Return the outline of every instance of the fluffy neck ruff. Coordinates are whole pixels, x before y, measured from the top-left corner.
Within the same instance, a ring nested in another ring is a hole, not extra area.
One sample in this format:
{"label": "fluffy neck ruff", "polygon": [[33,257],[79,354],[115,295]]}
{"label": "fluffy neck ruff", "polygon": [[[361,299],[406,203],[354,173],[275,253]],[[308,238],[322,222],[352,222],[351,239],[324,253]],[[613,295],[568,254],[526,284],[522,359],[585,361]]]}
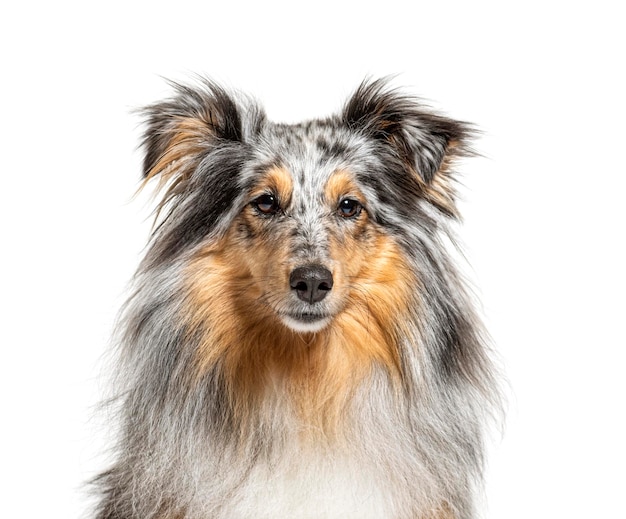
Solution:
{"label": "fluffy neck ruff", "polygon": [[259,308],[258,298],[249,297],[249,278],[228,249],[206,252],[198,256],[187,269],[187,304],[185,310],[188,328],[196,338],[196,372],[200,378],[209,373],[219,372],[231,416],[244,437],[261,423],[289,414],[303,436],[317,443],[320,435],[327,439],[343,436],[350,407],[354,397],[375,373],[382,373],[392,394],[401,392],[400,354],[398,344],[410,283],[410,271],[401,261],[399,252],[388,244],[381,248],[361,275],[350,294],[349,304],[321,331],[314,333],[298,333],[288,328],[267,308]]}

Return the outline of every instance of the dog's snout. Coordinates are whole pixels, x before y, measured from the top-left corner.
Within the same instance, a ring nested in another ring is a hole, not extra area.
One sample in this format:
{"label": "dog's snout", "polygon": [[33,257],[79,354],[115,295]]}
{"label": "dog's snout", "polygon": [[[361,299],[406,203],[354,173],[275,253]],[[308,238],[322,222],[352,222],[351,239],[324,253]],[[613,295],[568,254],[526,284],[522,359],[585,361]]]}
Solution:
{"label": "dog's snout", "polygon": [[290,286],[301,300],[312,304],[323,300],[326,296],[333,286],[333,277],[331,272],[323,266],[317,265],[309,265],[294,269],[290,276]]}

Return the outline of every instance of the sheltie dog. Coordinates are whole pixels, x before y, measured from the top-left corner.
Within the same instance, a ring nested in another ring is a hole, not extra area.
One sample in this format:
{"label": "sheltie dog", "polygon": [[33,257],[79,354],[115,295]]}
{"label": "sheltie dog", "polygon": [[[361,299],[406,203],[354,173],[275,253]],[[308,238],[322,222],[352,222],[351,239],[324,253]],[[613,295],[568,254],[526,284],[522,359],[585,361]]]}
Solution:
{"label": "sheltie dog", "polygon": [[100,495],[98,519],[267,519],[326,518],[463,519],[476,518],[483,470],[485,429],[498,400],[494,374],[486,341],[470,295],[449,254],[451,224],[457,220],[454,160],[469,155],[472,126],[436,114],[414,98],[391,88],[387,80],[365,80],[336,116],[295,124],[272,123],[254,100],[203,79],[192,85],[173,84],[173,98],[144,108],[144,182],[159,185],[158,219],[120,322],[117,397],[120,425],[116,462],[96,480]]}

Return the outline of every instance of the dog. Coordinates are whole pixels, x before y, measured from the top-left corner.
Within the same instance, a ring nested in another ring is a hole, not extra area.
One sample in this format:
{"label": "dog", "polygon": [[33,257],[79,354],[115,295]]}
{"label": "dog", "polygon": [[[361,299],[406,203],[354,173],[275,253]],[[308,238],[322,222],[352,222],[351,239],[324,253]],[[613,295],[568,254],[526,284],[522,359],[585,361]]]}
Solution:
{"label": "dog", "polygon": [[467,519],[477,517],[481,492],[486,433],[499,397],[489,346],[469,292],[449,252],[451,231],[458,219],[455,163],[472,154],[473,126],[436,113],[417,99],[391,87],[387,79],[365,80],[335,115],[298,124],[271,123],[256,100],[201,78],[193,84],[172,83],[173,97],[143,109],[144,181],[160,192],[155,227],[119,323],[119,362],[116,384],[120,428],[115,461],[98,479],[97,519],[265,519],[286,518]]}

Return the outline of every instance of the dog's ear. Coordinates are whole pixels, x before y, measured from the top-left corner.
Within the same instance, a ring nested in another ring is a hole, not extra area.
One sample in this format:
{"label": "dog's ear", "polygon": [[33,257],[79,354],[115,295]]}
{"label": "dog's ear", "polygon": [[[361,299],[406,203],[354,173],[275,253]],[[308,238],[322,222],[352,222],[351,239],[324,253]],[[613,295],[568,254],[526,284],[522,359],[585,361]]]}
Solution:
{"label": "dog's ear", "polygon": [[178,182],[191,174],[206,155],[219,144],[226,142],[239,142],[243,138],[242,119],[240,109],[234,99],[223,89],[209,80],[203,80],[198,87],[193,87],[172,83],[176,95],[170,99],[147,107],[140,111],[146,124],[142,143],[144,150],[143,175],[146,180],[160,176],[160,183],[166,183],[174,178]]}
{"label": "dog's ear", "polygon": [[387,143],[398,157],[416,173],[424,184],[431,184],[439,172],[446,168],[446,159],[453,155],[459,155],[468,153],[466,145],[472,133],[470,126],[432,113],[417,100],[389,89],[387,79],[381,79],[374,81],[364,81],[345,105],[342,115],[344,122],[350,127],[363,132],[370,137]]}

